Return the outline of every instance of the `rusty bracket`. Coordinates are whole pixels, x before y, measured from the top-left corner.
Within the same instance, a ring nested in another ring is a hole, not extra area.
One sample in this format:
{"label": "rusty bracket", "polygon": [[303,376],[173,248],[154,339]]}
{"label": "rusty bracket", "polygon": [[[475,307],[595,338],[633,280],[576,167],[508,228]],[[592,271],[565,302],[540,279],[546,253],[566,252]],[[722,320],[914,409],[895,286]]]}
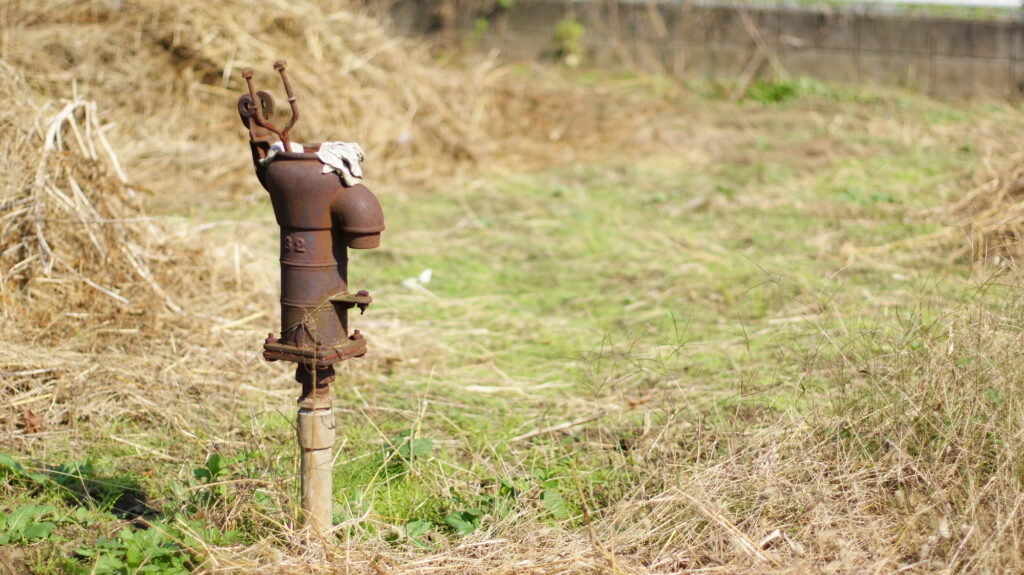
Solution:
{"label": "rusty bracket", "polygon": [[[253,94],[245,94],[238,99],[238,111],[243,123],[249,129],[250,141],[271,144],[274,133],[268,130],[259,131],[257,117],[267,121],[273,116],[274,108],[274,100],[270,94],[264,91],[260,91]],[[254,96],[258,105],[254,105]]]}
{"label": "rusty bracket", "polygon": [[[250,138],[255,142],[266,141],[270,133],[277,135],[282,143],[284,151],[291,151],[289,133],[299,118],[299,113],[293,91],[286,73],[287,63],[281,59],[274,63],[274,67],[281,77],[288,99],[291,111],[291,117],[286,125],[280,129],[269,122],[274,106],[272,97],[267,93],[263,91],[256,92],[253,85],[253,68],[246,68],[242,70],[242,75],[246,82],[248,89],[248,94],[241,97],[238,103],[239,112],[250,132]],[[255,129],[256,125],[267,132],[259,134]]]}
{"label": "rusty bracket", "polygon": [[341,361],[365,355],[367,351],[366,340],[358,330],[354,330],[348,340],[338,345],[318,345],[314,347],[299,347],[281,343],[271,335],[265,340],[263,356],[267,361],[288,361],[302,364],[309,367],[322,368],[330,366]]}
{"label": "rusty bracket", "polygon": [[345,292],[333,295],[328,299],[333,303],[342,304],[345,308],[358,307],[360,310],[360,315],[362,315],[373,301],[373,299],[367,290],[359,290],[355,295]]}

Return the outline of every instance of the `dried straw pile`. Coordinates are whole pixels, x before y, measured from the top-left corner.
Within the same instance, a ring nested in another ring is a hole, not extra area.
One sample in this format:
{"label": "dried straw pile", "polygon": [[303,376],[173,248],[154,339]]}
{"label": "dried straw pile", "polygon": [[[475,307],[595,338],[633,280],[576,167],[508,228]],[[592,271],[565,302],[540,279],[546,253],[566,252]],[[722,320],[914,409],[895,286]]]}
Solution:
{"label": "dried straw pile", "polygon": [[865,247],[848,247],[845,251],[851,257],[881,252],[905,253],[914,257],[923,254],[952,262],[966,262],[1017,268],[1017,262],[1024,253],[1024,166],[1017,160],[1012,167],[1004,170],[968,190],[965,194],[949,204],[924,212],[923,217],[941,224],[938,230],[931,233],[911,237],[889,244]]}
{"label": "dried straw pile", "polygon": [[48,343],[61,334],[47,333],[47,329],[70,309],[88,309],[91,316],[106,318],[127,312],[143,316],[151,298],[155,296],[173,311],[181,311],[155,278],[172,253],[166,232],[145,216],[137,191],[131,187],[99,121],[96,102],[79,99],[67,100],[54,107],[52,102],[38,104],[17,73],[8,69],[0,87],[4,100],[25,104],[7,109],[2,123],[5,131],[16,136],[5,140],[0,161],[6,175],[0,194],[3,209],[0,243],[4,248],[0,258],[0,307],[5,318],[16,318],[42,330],[39,336]]}
{"label": "dried straw pile", "polygon": [[[181,190],[200,180],[211,188],[203,200],[235,201],[251,191],[244,143],[234,106],[243,84],[238,73],[245,66],[255,67],[257,87],[275,93],[279,110],[287,108],[279,81],[269,64],[278,59],[287,60],[302,117],[293,135],[300,141],[342,140],[359,142],[368,153],[367,171],[374,181],[424,182],[448,175],[465,163],[496,162],[515,168],[530,163],[570,160],[598,147],[664,145],[666,117],[652,122],[652,116],[666,112],[646,100],[628,97],[634,85],[571,86],[546,80],[542,69],[517,70],[497,66],[491,57],[467,63],[460,70],[432,65],[428,45],[394,37],[378,22],[344,1],[310,0],[253,3],[236,0],[217,2],[154,0],[136,4],[113,0],[14,4],[9,10],[3,58],[22,72],[34,87],[53,99],[67,96],[74,81],[85,98],[97,99],[116,125],[110,134],[132,180],[156,191]],[[615,112],[629,106],[632,113],[625,116]]]}
{"label": "dried straw pile", "polygon": [[[96,415],[162,419],[179,417],[160,408],[160,403],[174,398],[189,378],[183,369],[173,369],[176,357],[158,335],[165,330],[177,331],[203,321],[201,308],[185,316],[182,306],[193,294],[187,289],[212,266],[211,257],[183,244],[169,228],[146,215],[138,190],[130,184],[105,132],[109,128],[97,102],[76,98],[55,101],[40,96],[12,65],[0,61],[0,97],[11,104],[0,114],[0,125],[7,137],[0,139],[0,168],[6,176],[0,184],[0,334],[6,345],[0,364],[0,400],[8,407],[0,412],[0,426],[11,432],[16,425],[31,425],[36,431],[57,429]],[[15,408],[28,404],[39,411],[48,403],[45,419]]]}
{"label": "dried straw pile", "polygon": [[[944,208],[946,219],[952,222],[956,229],[960,245],[954,252],[955,257],[969,256],[973,261],[996,263],[1006,260],[1012,262],[1024,253],[1024,166],[1018,166],[996,176],[976,187],[954,203]],[[968,242],[961,241],[965,235]]]}
{"label": "dried straw pile", "polygon": [[340,2],[305,0],[284,3],[151,1],[136,3],[97,0],[89,2],[26,3],[13,9],[4,59],[20,69],[35,87],[52,96],[65,96],[73,79],[85,97],[97,98],[119,124],[111,138],[117,140],[130,176],[150,189],[167,190],[182,186],[184,176],[199,174],[221,194],[225,189],[240,192],[235,175],[248,176],[247,159],[234,106],[242,85],[238,72],[247,65],[257,69],[257,86],[278,96],[278,109],[287,109],[280,83],[270,64],[279,58],[290,62],[289,70],[303,116],[294,133],[303,142],[330,139],[360,142],[371,160],[368,167],[376,179],[394,171],[427,178],[456,159],[473,158],[487,150],[481,128],[483,85],[424,64],[426,48],[391,37],[381,25]]}

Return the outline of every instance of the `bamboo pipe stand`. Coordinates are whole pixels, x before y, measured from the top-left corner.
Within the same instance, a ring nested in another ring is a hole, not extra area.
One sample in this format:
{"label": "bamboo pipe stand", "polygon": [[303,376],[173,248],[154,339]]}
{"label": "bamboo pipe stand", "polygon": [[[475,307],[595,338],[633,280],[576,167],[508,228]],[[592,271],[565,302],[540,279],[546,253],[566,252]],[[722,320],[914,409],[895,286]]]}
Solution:
{"label": "bamboo pipe stand", "polygon": [[297,426],[297,436],[300,453],[300,473],[302,514],[303,524],[310,529],[313,536],[325,536],[332,527],[332,452],[335,440],[335,427],[331,399],[327,398],[301,398],[298,403]]}

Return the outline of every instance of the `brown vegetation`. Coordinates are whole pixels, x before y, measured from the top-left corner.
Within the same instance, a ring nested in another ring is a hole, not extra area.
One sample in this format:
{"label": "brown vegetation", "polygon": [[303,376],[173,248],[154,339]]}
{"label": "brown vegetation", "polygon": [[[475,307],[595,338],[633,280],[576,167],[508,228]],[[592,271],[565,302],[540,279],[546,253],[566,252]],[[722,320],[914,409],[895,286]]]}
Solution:
{"label": "brown vegetation", "polygon": [[[152,421],[188,430],[217,409],[225,412],[285,403],[292,391],[284,381],[256,389],[252,377],[279,377],[256,357],[257,339],[228,345],[224,332],[241,319],[270,323],[263,311],[274,307],[276,286],[249,247],[218,248],[217,226],[198,226],[179,217],[150,217],[147,209],[181,216],[198,199],[221,209],[252,193],[249,159],[235,109],[241,66],[254,66],[260,86],[280,93],[268,64],[279,57],[289,61],[303,116],[297,130],[303,140],[342,139],[361,142],[368,152],[370,176],[426,185],[485,161],[513,169],[585,156],[597,147],[641,150],[681,140],[680,112],[667,113],[662,100],[632,99],[627,88],[566,86],[483,61],[443,68],[429,60],[425,45],[391,37],[382,26],[345,3],[309,0],[270,2],[156,0],[137,3],[111,1],[18,3],[5,8],[0,66],[0,174],[0,336],[5,341],[0,361],[0,430],[23,451],[46,437],[85,441],[62,436],[101,418]],[[252,545],[205,549],[208,570],[311,572],[310,555],[328,558],[324,572],[574,573],[767,572],[1017,572],[1023,567],[1022,431],[1019,358],[1024,352],[1016,312],[967,309],[878,339],[852,342],[826,375],[835,388],[828,408],[768,415],[737,410],[738,428],[727,431],[699,428],[682,408],[639,434],[635,444],[607,454],[608,469],[629,468],[635,482],[613,506],[587,512],[579,530],[561,529],[525,516],[506,517],[488,532],[437,544],[431,554],[393,547],[366,533],[306,555],[290,544],[294,535],[286,525]],[[957,201],[952,212],[969,219],[977,257],[1014,252],[1020,236],[1022,172],[1015,170]],[[385,340],[371,369],[381,371],[396,353]],[[226,440],[263,441],[236,428]],[[48,406],[44,418],[23,407],[29,403]],[[168,408],[191,398],[204,409]],[[179,457],[175,445],[155,457]]]}

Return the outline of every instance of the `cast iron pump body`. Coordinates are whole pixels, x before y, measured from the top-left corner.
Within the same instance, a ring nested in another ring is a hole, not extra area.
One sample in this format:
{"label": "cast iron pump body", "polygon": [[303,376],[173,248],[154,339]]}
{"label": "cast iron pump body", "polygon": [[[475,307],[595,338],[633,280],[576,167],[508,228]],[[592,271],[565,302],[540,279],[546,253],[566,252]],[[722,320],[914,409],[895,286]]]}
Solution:
{"label": "cast iron pump body", "polygon": [[355,144],[331,143],[330,147],[356,151],[357,158],[347,154],[342,165],[321,159],[322,144],[292,144],[288,136],[299,115],[282,60],[273,65],[280,73],[291,109],[290,121],[280,130],[269,122],[274,108],[273,99],[267,92],[253,92],[252,69],[242,70],[249,89],[237,102],[243,124],[248,128],[253,161],[259,182],[269,193],[280,232],[281,297],[281,336],[268,335],[262,353],[267,360],[296,362],[296,380],[302,385],[296,428],[300,454],[301,495],[304,524],[320,536],[330,531],[332,503],[332,451],[335,435],[329,385],[335,378],[334,363],[366,354],[366,342],[357,329],[349,335],[348,310],[357,306],[363,311],[373,301],[367,291],[348,292],[347,249],[378,248],[384,224],[380,203],[370,190],[358,182],[362,150]]}
{"label": "cast iron pump body", "polygon": [[282,61],[275,64],[282,77],[292,109],[292,118],[281,131],[268,122],[273,112],[273,99],[265,92],[252,92],[252,70],[244,70],[243,75],[249,84],[249,92],[239,99],[238,107],[243,122],[250,131],[250,144],[257,178],[269,193],[280,232],[281,293],[281,334],[279,338],[268,337],[264,346],[264,357],[269,360],[293,361],[299,364],[295,377],[303,386],[303,397],[320,394],[333,376],[333,363],[366,354],[366,343],[358,330],[349,335],[347,312],[352,307],[366,308],[373,300],[366,291],[349,294],[347,279],[347,248],[369,249],[378,247],[384,224],[381,206],[372,192],[360,183],[346,187],[337,173],[324,170],[324,163],[316,156],[321,144],[302,144],[302,152],[271,150],[272,134],[279,136],[283,150],[294,149],[287,134],[299,116]]}
{"label": "cast iron pump body", "polygon": [[318,383],[335,362],[366,354],[366,345],[360,333],[348,333],[348,310],[357,305],[364,309],[372,300],[367,292],[347,293],[347,248],[366,249],[378,247],[384,226],[380,204],[370,190],[361,184],[344,188],[335,172],[324,174],[313,145],[313,152],[278,152],[271,162],[262,165],[257,161],[257,176],[270,195],[280,233],[281,294],[281,338],[269,338],[264,347],[264,357],[269,360],[293,361],[301,365],[297,377],[305,386],[314,369],[321,372]]}

